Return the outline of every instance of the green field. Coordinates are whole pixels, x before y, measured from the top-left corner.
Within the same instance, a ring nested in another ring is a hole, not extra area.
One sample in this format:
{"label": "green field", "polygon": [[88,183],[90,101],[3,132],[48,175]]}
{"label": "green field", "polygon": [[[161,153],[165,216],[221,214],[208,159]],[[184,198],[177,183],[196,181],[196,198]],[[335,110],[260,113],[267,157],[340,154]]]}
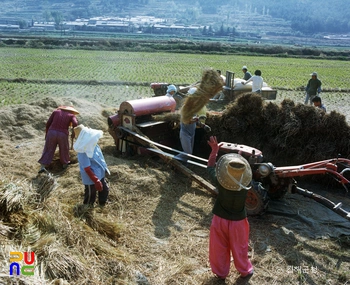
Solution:
{"label": "green field", "polygon": [[107,104],[117,104],[122,100],[152,96],[153,92],[148,85],[153,82],[164,82],[180,85],[190,84],[200,80],[202,69],[207,68],[221,69],[225,75],[226,70],[236,72],[235,77],[242,77],[241,67],[246,64],[252,73],[256,69],[262,70],[262,76],[269,85],[279,90],[301,90],[306,85],[310,72],[317,71],[322,82],[324,91],[348,90],[349,84],[347,79],[350,72],[350,66],[347,61],[329,60],[298,59],[290,58],[223,55],[214,55],[166,53],[104,51],[94,51],[59,49],[0,48],[1,67],[0,72],[0,106],[29,102],[34,99],[48,96],[63,97],[76,96]]}

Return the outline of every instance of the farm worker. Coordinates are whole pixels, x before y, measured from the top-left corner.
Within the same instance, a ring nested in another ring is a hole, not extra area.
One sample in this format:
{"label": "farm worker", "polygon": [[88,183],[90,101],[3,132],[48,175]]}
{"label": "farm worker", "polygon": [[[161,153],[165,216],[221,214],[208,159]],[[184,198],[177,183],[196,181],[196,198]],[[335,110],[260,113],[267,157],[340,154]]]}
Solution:
{"label": "farm worker", "polygon": [[74,144],[74,150],[78,153],[77,155],[82,181],[85,186],[84,200],[82,204],[87,204],[94,205],[96,198],[96,193],[98,190],[98,203],[101,207],[105,205],[109,194],[109,187],[105,176],[106,172],[110,174],[102,152],[98,144],[98,140],[103,136],[103,132],[100,130],[91,129],[81,124],[74,128],[74,133],[77,138]]}
{"label": "farm worker", "polygon": [[[225,97],[224,93],[221,91],[217,93],[213,98],[215,100],[223,100]],[[227,84],[226,83],[226,76],[222,75],[221,70],[217,70],[217,71],[219,74],[223,82],[223,85]]]}
{"label": "farm worker", "polygon": [[242,69],[242,73],[243,71],[244,75],[243,79],[246,80],[250,79],[252,76],[250,72],[248,71],[247,66],[243,66]]}
{"label": "farm worker", "polygon": [[315,96],[312,100],[313,103],[315,107],[319,108],[325,112],[326,112],[326,108],[324,104],[322,104],[322,102],[321,97],[317,96]]}
{"label": "farm worker", "polygon": [[245,81],[240,82],[244,85],[252,81],[252,92],[259,93],[261,93],[263,85],[263,78],[261,77],[261,73],[262,74],[260,70],[255,70],[254,75],[255,73],[255,75],[251,77],[246,81],[244,82]]}
{"label": "farm worker", "polygon": [[177,93],[177,89],[175,85],[169,85],[167,89],[167,94],[166,92],[165,96],[173,97],[176,102],[176,110],[180,109],[182,105],[182,102],[184,98],[178,94]]}
{"label": "farm worker", "polygon": [[170,97],[174,96],[174,95],[177,91],[177,89],[175,85],[169,85],[167,89],[167,91],[166,96],[170,96]]}
{"label": "farm worker", "polygon": [[248,161],[240,155],[235,153],[226,154],[220,157],[216,164],[216,157],[221,145],[217,141],[216,136],[211,136],[208,142],[211,148],[211,152],[207,164],[207,169],[210,179],[217,187],[218,191],[218,195],[212,210],[213,216],[210,228],[209,243],[209,259],[212,272],[220,279],[225,279],[229,273],[230,267],[230,255],[232,254],[235,267],[240,274],[240,278],[247,281],[253,274],[253,267],[251,262],[248,257],[248,250],[249,234],[250,230],[246,210],[245,203],[248,191],[251,187],[252,172]]}
{"label": "farm worker", "polygon": [[[188,123],[180,122],[180,140],[182,148],[184,153],[191,154],[193,153],[195,138],[196,130],[197,126],[203,129],[208,132],[212,129],[207,125],[205,124],[206,114],[206,108],[205,106],[197,113],[199,114],[193,114],[192,122]],[[179,154],[174,157],[186,163],[187,163],[188,157],[186,154]],[[197,89],[196,87],[191,87],[188,92],[189,96],[195,93]]]}
{"label": "farm worker", "polygon": [[[41,165],[39,172],[40,173],[46,170],[46,167],[49,166],[53,159],[57,145],[59,146],[59,151],[60,161],[64,170],[70,162],[69,149],[69,128],[70,126],[74,128],[78,125],[78,121],[76,117],[79,113],[73,106],[59,106],[51,115],[48,120],[46,124],[45,146],[41,157],[38,161]],[[72,132],[71,136],[74,140],[74,132]]]}
{"label": "farm worker", "polygon": [[312,100],[316,95],[320,96],[319,95],[321,92],[321,87],[322,83],[317,77],[317,72],[314,72],[310,74],[311,76],[311,80],[310,78],[305,89],[306,93],[305,101],[304,104],[312,104]]}
{"label": "farm worker", "polygon": [[223,82],[223,85],[225,85],[226,81],[226,76],[222,75],[221,70],[217,70],[217,71],[221,78]]}

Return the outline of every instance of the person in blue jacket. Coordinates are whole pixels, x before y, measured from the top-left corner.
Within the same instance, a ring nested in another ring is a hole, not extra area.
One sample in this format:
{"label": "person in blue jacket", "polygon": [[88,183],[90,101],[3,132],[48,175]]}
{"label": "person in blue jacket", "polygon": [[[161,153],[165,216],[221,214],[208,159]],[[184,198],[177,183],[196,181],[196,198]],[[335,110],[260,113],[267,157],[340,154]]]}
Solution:
{"label": "person in blue jacket", "polygon": [[74,150],[78,153],[77,155],[82,181],[85,187],[84,199],[83,204],[87,204],[94,205],[96,198],[96,192],[98,192],[98,205],[103,206],[106,204],[109,192],[109,186],[105,177],[106,173],[110,174],[102,152],[98,144],[98,140],[103,136],[103,132],[100,130],[91,129],[81,124],[74,128],[74,132],[76,137],[76,141],[73,146]]}

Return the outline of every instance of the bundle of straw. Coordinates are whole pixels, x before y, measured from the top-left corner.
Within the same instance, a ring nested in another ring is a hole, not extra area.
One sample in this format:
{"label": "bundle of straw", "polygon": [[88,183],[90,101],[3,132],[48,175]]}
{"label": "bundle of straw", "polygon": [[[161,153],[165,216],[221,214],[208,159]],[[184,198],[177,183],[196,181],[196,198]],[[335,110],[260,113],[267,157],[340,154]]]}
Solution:
{"label": "bundle of straw", "polygon": [[154,115],[152,115],[152,119],[155,121],[160,121],[175,122],[179,122],[180,120],[180,113],[176,112],[165,112],[167,113],[162,113]]}
{"label": "bundle of straw", "polygon": [[187,124],[191,123],[192,118],[208,103],[210,98],[211,98],[221,90],[223,86],[223,82],[220,76],[216,70],[212,69],[203,70],[202,79],[195,93],[185,98],[183,105],[180,111],[181,115],[181,122]]}

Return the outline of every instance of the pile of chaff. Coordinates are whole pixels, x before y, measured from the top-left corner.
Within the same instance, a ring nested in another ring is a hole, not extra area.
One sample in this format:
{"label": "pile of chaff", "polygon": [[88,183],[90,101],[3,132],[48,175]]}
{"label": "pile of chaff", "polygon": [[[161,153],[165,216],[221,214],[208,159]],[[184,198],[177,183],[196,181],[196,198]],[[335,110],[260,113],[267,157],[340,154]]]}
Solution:
{"label": "pile of chaff", "polygon": [[233,102],[226,106],[226,109],[220,114],[209,114],[206,123],[211,126],[212,132],[208,135],[216,135],[219,141],[243,144],[260,149],[263,153],[265,160],[269,160],[277,166],[281,166],[295,164],[300,164],[337,157],[340,153],[341,157],[349,158],[350,152],[350,126],[347,124],[345,116],[334,111],[329,113],[325,113],[320,109],[310,105],[296,104],[293,101],[286,99],[279,105],[271,102],[266,102],[259,95],[252,93],[246,93]]}
{"label": "pile of chaff", "polygon": [[[245,93],[226,106],[224,112],[208,112],[206,122],[211,127],[211,131],[204,136],[202,140],[208,140],[210,135],[215,135],[219,142],[228,142],[242,144],[257,148],[262,151],[266,161],[271,161],[275,166],[280,166],[300,164],[333,158],[340,156],[346,158],[350,158],[350,127],[347,123],[344,115],[334,111],[326,114],[320,109],[310,105],[296,104],[291,100],[286,99],[278,105],[272,102],[266,102],[259,95],[252,93]],[[181,116],[178,112],[161,114],[153,116],[154,120],[170,121],[178,125]],[[203,153],[204,158],[210,153]],[[211,151],[208,149],[203,152]]]}

